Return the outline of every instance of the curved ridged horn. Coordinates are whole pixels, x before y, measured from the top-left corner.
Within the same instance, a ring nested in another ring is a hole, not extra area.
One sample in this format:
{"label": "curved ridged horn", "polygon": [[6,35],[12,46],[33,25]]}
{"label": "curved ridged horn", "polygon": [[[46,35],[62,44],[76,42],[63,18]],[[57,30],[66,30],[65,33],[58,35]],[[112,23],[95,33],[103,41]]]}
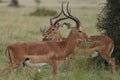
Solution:
{"label": "curved ridged horn", "polygon": [[[53,25],[55,26],[59,21],[66,19],[68,19],[68,17],[64,17],[66,18],[61,18],[56,21],[55,21]],[[63,1],[62,4],[61,9],[62,7],[61,11],[61,15],[63,11]],[[64,14],[64,13],[63,12],[63,14]]]}
{"label": "curved ridged horn", "polygon": [[58,15],[50,18],[50,25],[53,25],[52,20],[59,17],[62,13],[62,10]]}
{"label": "curved ridged horn", "polygon": [[63,20],[68,19],[66,16],[65,18],[61,18],[56,21],[53,25],[55,26],[59,21]]}
{"label": "curved ridged horn", "polygon": [[69,7],[69,2],[67,2],[67,11],[68,15],[73,17],[75,20],[77,24],[77,27],[80,27],[80,20],[72,15],[71,15]]}
{"label": "curved ridged horn", "polygon": [[62,13],[62,9],[59,14],[56,16],[50,18],[50,25],[53,25],[52,20],[59,17]]}
{"label": "curved ridged horn", "polygon": [[42,34],[43,35],[46,31],[46,27],[42,28],[40,26],[40,31]]}
{"label": "curved ridged horn", "polygon": [[[78,19],[76,17],[72,16],[70,13],[68,13],[68,15],[64,12],[64,10],[63,10],[63,5],[62,6],[63,13],[67,17],[71,19],[76,22],[76,27],[78,27],[78,28],[80,27],[80,21],[78,21]],[[67,6],[68,6],[69,3],[67,3]],[[68,8],[68,7],[67,7]],[[68,12],[69,12],[69,11]]]}

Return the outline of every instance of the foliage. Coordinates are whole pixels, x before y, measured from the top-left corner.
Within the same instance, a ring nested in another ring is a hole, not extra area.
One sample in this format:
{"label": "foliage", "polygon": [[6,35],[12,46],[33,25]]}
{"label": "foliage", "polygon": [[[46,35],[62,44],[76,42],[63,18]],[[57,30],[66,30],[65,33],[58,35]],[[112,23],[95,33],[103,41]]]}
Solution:
{"label": "foliage", "polygon": [[19,5],[18,0],[11,0],[11,3],[7,6],[11,6],[18,7]]}
{"label": "foliage", "polygon": [[38,8],[33,12],[29,14],[32,16],[53,16],[57,14],[57,12],[53,10],[49,10],[45,8]]}
{"label": "foliage", "polygon": [[105,6],[101,12],[98,16],[97,28],[101,31],[103,31],[103,34],[107,35],[113,39],[115,44],[115,50],[114,51],[115,55],[112,56],[115,56],[116,60],[120,60],[120,52],[119,54],[120,50],[120,1],[118,0],[107,0],[107,2]]}

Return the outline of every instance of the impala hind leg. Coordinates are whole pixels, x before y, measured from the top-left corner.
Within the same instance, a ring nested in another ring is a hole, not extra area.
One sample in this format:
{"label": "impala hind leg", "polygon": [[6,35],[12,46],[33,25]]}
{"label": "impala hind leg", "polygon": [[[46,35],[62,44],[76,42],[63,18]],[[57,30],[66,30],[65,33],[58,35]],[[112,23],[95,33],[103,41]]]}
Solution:
{"label": "impala hind leg", "polygon": [[20,65],[10,64],[9,64],[8,68],[4,69],[0,74],[1,76],[5,76],[9,73],[10,73],[18,67]]}
{"label": "impala hind leg", "polygon": [[111,67],[111,71],[114,73],[116,73],[116,64],[114,60],[108,55],[102,55],[102,56],[108,63]]}

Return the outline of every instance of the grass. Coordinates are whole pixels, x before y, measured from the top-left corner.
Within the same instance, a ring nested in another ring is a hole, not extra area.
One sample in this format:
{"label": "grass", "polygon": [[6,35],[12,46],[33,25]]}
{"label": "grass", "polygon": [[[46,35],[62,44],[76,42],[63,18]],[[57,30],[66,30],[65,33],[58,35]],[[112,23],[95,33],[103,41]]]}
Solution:
{"label": "grass", "polygon": [[[2,5],[0,5],[0,71],[8,66],[7,60],[4,53],[5,53],[5,50],[8,45],[17,42],[22,42],[37,41],[41,41],[41,37],[42,37],[40,30],[40,27],[44,27],[45,26],[49,27],[49,16],[45,17],[39,17],[29,16],[29,13],[35,10],[34,6],[27,4],[28,6],[21,7],[19,8],[15,8],[7,7],[5,3]],[[71,69],[68,71],[64,71],[64,63],[59,64],[58,74],[57,76],[57,80],[119,80],[120,78],[119,73],[120,75],[120,70],[118,69],[117,74],[113,75],[111,72],[109,67],[104,68],[106,67],[104,65],[100,64],[101,67],[94,67],[95,65],[93,61],[86,56],[82,55],[82,56],[79,54],[85,53],[81,50],[77,50],[75,55],[72,61]],[[51,72],[51,66],[45,66],[40,68],[36,67],[24,67],[21,65],[18,69],[7,76],[3,78],[3,77],[0,76],[0,80],[53,80]],[[83,6],[71,6],[72,14],[79,18],[85,31],[90,35],[98,35],[100,34],[95,27],[97,15],[100,11],[100,7],[95,5],[96,6],[86,5],[87,6],[80,4]],[[56,6],[50,6],[49,9],[52,9],[57,11],[58,13],[60,8],[59,7],[55,5]],[[62,34],[64,34],[66,35],[68,31],[67,29],[65,30],[61,29]],[[89,0],[86,0],[87,4],[88,3],[87,1]],[[47,8],[49,7],[47,6],[46,6]],[[40,69],[41,71],[38,70]]]}

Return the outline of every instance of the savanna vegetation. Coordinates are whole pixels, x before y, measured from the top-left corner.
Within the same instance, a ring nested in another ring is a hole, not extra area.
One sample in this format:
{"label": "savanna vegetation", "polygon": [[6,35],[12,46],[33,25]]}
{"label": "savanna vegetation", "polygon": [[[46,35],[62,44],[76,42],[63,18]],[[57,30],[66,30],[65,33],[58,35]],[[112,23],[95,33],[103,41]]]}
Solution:
{"label": "savanna vegetation", "polygon": [[[36,9],[36,5],[33,0],[19,0],[20,5],[23,5],[23,7],[8,7],[9,1],[7,0],[1,0],[4,2],[0,3],[0,71],[1,71],[8,66],[8,62],[4,53],[5,53],[5,50],[8,45],[17,42],[22,42],[37,41],[41,41],[41,39],[42,35],[40,31],[40,27],[42,28],[46,26],[47,27],[49,27],[49,20],[50,16],[40,16],[38,17],[34,16],[30,16],[29,14]],[[119,80],[120,78],[119,73],[120,75],[120,71],[118,66],[117,73],[114,75],[112,74],[110,69],[109,66],[105,66],[104,61],[98,60],[100,63],[95,62],[97,61],[93,61],[93,59],[89,58],[86,52],[80,49],[78,49],[76,50],[76,54],[74,57],[72,61],[72,65],[70,66],[70,70],[66,71],[64,69],[64,63],[59,64],[59,71],[57,76],[57,80]],[[104,6],[105,0],[70,0],[70,5],[72,12],[72,14],[79,18],[85,31],[90,35],[99,35],[102,33],[101,32],[97,30],[96,26],[97,18],[97,14],[101,11],[101,7]],[[54,79],[52,77],[51,66],[49,65],[41,67],[24,67],[21,65],[18,69],[10,74],[4,77],[1,77],[0,75],[0,80],[50,80]],[[44,7],[51,10],[55,10],[55,11],[59,12],[61,4],[60,3],[58,0],[41,0],[40,7]],[[61,33],[62,33],[64,37],[67,34],[68,30],[66,29],[61,29]]]}
{"label": "savanna vegetation", "polygon": [[120,64],[119,62],[120,58],[120,53],[119,55],[120,49],[120,43],[119,45],[120,41],[120,37],[117,36],[120,36],[120,31],[119,33],[120,29],[120,22],[119,24],[120,18],[120,10],[119,12],[120,8],[120,7],[119,3],[120,4],[119,0],[113,0],[115,1],[111,0],[107,0],[106,6],[104,7],[99,15],[98,19],[97,28],[101,31],[103,31],[103,34],[107,35],[113,39],[114,40],[115,48],[114,53],[116,54],[112,55],[115,57],[117,64]]}

